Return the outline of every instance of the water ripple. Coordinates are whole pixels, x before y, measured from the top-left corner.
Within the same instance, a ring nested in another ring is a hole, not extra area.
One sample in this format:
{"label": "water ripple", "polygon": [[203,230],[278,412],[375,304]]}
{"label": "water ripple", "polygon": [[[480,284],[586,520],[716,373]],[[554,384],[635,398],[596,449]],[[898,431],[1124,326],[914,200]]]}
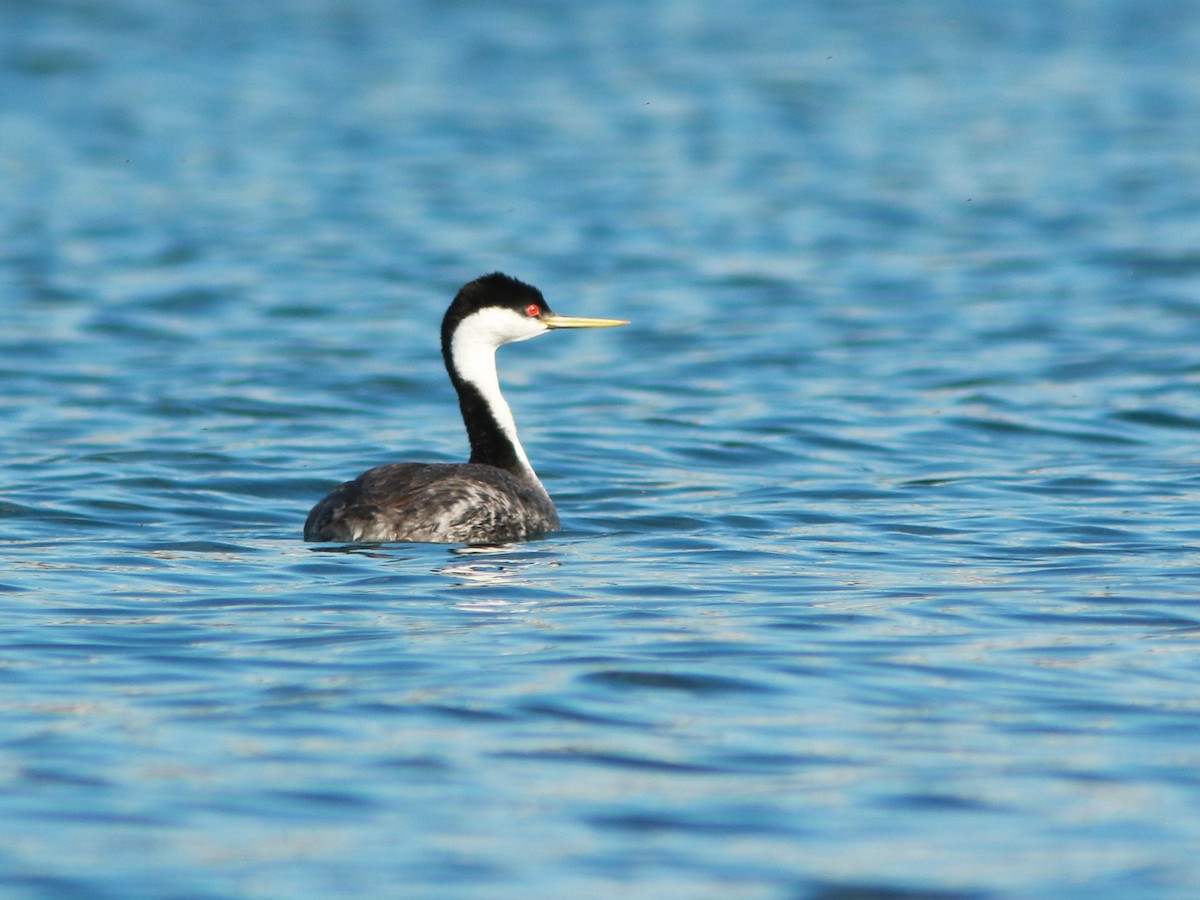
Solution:
{"label": "water ripple", "polygon": [[[403,16],[379,0],[267,7],[83,2],[1,4],[0,294],[0,418],[3,709],[0,890],[31,897],[374,896],[397,884],[417,896],[847,897],[1192,896],[1200,892],[1197,641],[1200,270],[1195,245],[1198,14],[1183,5],[958,4],[950,17],[907,1],[885,11],[844,4],[409,4]],[[402,545],[311,547],[299,539],[307,509],[335,483],[390,459],[461,460],[468,450],[437,348],[437,321],[459,283],[496,267],[537,283],[557,309],[633,320],[610,334],[555,335],[501,352],[502,377],[528,452],[559,505],[565,530],[523,545],[481,548]]]}

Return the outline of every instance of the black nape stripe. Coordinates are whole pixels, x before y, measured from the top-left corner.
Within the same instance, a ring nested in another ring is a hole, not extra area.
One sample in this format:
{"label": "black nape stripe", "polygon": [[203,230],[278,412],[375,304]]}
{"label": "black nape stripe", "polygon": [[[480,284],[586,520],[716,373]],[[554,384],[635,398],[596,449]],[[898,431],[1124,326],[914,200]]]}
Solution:
{"label": "black nape stripe", "polygon": [[471,447],[470,462],[490,465],[516,473],[524,471],[524,466],[513,443],[497,421],[491,407],[478,389],[473,384],[463,381],[452,371],[451,377],[458,392],[460,408]]}

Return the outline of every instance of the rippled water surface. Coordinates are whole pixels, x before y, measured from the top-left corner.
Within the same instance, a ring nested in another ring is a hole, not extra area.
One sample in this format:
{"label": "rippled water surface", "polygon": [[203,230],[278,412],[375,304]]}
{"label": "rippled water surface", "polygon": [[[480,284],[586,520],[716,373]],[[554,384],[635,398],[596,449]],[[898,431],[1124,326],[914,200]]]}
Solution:
{"label": "rippled water surface", "polygon": [[[0,26],[0,892],[17,898],[534,897],[1198,897],[1200,876],[1200,10],[1188,2],[641,3],[317,2],[163,4],[146,0],[6,0]],[[308,507],[336,482],[389,459],[459,460],[466,444],[437,350],[437,322],[458,284],[498,268],[539,285],[560,312],[631,318],[624,330],[558,334],[501,351],[502,374],[530,455],[561,509],[564,532],[517,547],[313,547],[298,538]]]}

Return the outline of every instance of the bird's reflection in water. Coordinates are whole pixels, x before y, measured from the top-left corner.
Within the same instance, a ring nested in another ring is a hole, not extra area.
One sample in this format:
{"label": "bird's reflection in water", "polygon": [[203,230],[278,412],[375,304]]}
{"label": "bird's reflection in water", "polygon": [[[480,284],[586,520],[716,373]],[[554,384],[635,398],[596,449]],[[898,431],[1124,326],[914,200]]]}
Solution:
{"label": "bird's reflection in water", "polygon": [[[449,549],[449,561],[432,569],[431,573],[448,578],[454,589],[507,588],[535,585],[534,570],[561,566],[561,561],[547,557],[545,553],[531,551],[528,544],[510,543],[460,546]],[[395,561],[413,561],[418,556],[402,552],[404,547],[390,547],[385,544],[345,544],[310,547],[311,552],[327,554],[346,554]],[[480,597],[455,602],[454,607],[476,611],[513,611],[535,605],[536,601],[496,597]]]}
{"label": "bird's reflection in water", "polygon": [[[527,585],[532,583],[531,575],[535,569],[547,566],[559,566],[559,562],[546,560],[516,544],[472,545],[451,550],[453,561],[439,568],[439,573],[453,580],[454,586],[461,588],[491,588]],[[506,597],[474,597],[455,602],[455,607],[466,610],[486,612],[503,611],[511,612],[536,605],[534,600],[517,600]]]}

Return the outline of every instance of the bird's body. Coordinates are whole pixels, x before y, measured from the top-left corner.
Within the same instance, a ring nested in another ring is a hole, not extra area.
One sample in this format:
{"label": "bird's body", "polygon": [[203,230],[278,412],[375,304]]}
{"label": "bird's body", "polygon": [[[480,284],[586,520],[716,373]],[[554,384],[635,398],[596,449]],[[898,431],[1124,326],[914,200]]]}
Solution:
{"label": "bird's body", "polygon": [[559,529],[559,518],[550,497],[533,470],[518,439],[512,414],[500,391],[494,353],[501,344],[533,338],[553,328],[596,327],[625,324],[622,320],[575,318],[551,313],[538,289],[496,272],[463,286],[447,312],[442,325],[442,350],[447,370],[454,385],[472,449],[470,461],[462,464],[394,463],[374,468],[339,486],[313,508],[305,524],[304,539],[310,541],[385,542],[500,543],[535,537]]}
{"label": "bird's body", "polygon": [[484,464],[453,464],[395,463],[376,467],[335,489],[313,509],[305,526],[306,541],[478,543],[501,543],[534,537],[559,529],[559,517],[545,488],[533,473],[519,474]]}

